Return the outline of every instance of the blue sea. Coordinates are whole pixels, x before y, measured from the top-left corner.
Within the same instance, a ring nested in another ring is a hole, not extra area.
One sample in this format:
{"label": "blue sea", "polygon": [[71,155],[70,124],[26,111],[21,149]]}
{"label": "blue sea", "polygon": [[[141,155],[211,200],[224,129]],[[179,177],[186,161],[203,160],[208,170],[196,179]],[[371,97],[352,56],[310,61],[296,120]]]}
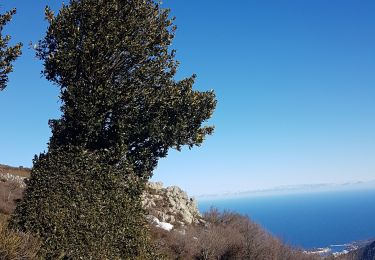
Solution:
{"label": "blue sea", "polygon": [[228,210],[247,215],[254,221],[270,232],[290,245],[307,249],[329,247],[337,245],[342,245],[356,241],[375,239],[375,189],[367,190],[322,192],[282,195],[270,195],[221,199],[206,199],[198,200],[200,212],[206,212],[212,205],[220,210]]}

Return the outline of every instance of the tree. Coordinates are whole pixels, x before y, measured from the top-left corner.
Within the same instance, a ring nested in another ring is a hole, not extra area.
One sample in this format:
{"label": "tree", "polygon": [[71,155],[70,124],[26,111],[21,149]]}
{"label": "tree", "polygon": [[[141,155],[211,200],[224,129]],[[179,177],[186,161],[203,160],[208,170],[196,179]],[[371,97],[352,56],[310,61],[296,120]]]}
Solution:
{"label": "tree", "polygon": [[140,257],[145,258],[147,239],[140,199],[144,184],[150,178],[159,158],[166,156],[170,148],[180,149],[185,145],[192,147],[202,143],[206,135],[212,133],[214,127],[202,125],[211,116],[216,104],[213,91],[201,92],[192,90],[195,75],[177,82],[174,78],[179,63],[175,59],[175,51],[169,49],[176,29],[167,9],[162,8],[152,0],[72,0],[56,16],[47,7],[46,16],[50,24],[46,35],[37,48],[37,55],[44,63],[44,75],[60,88],[63,116],[57,120],[51,120],[52,135],[47,152],[35,158],[30,181],[23,201],[18,205],[12,221],[13,227],[38,234],[44,242],[42,252],[43,257],[89,258],[98,259],[118,259]]}
{"label": "tree", "polygon": [[175,51],[168,51],[176,29],[172,25],[168,10],[162,9],[151,0],[113,1],[87,1],[71,1],[70,5],[63,8],[58,16],[52,20],[46,38],[40,44],[38,55],[45,63],[44,73],[48,79],[54,82],[60,87],[63,104],[62,111],[64,116],[59,120],[51,120],[53,135],[50,144],[50,149],[61,146],[70,145],[83,147],[91,151],[106,150],[111,163],[131,162],[136,168],[138,176],[148,179],[160,158],[166,156],[169,148],[173,147],[178,149],[184,144],[191,146],[201,144],[205,135],[212,133],[212,127],[201,127],[202,122],[210,118],[216,103],[213,92],[198,92],[192,90],[195,76],[177,82],[173,79],[178,65],[174,59]]}
{"label": "tree", "polygon": [[2,15],[0,15],[0,91],[4,89],[7,85],[8,79],[8,74],[13,71],[13,67],[12,63],[17,59],[17,57],[21,55],[21,50],[22,44],[20,43],[10,47],[8,47],[9,42],[11,38],[8,34],[4,38],[2,32],[6,24],[11,20],[13,15],[16,13],[16,9],[12,9],[14,10],[9,11]]}

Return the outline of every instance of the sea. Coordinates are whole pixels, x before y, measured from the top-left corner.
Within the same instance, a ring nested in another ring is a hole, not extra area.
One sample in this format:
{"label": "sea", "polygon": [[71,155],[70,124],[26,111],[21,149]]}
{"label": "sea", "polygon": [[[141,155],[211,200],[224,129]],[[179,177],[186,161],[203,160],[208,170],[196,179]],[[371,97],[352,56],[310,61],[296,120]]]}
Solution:
{"label": "sea", "polygon": [[287,244],[295,247],[307,250],[320,249],[326,249],[332,252],[340,252],[363,242],[368,241],[375,240],[375,189],[367,189],[363,190],[358,190],[332,191],[286,194],[276,194],[256,196],[249,195],[249,196],[223,198],[208,198],[198,199],[199,211],[204,212],[214,207],[220,210],[225,210],[234,211],[246,215],[255,222],[261,225],[265,229],[282,240]]}

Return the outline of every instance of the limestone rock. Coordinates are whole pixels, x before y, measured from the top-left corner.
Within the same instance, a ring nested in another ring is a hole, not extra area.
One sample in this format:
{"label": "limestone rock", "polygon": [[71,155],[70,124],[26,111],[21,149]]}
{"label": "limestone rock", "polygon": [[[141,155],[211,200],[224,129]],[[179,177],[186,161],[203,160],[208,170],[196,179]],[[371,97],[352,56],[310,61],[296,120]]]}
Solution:
{"label": "limestone rock", "polygon": [[175,226],[181,226],[205,223],[198,209],[196,200],[194,198],[190,198],[181,188],[174,186],[163,188],[163,184],[160,182],[149,182],[146,188],[142,199],[143,205],[150,215],[163,222],[171,223]]}

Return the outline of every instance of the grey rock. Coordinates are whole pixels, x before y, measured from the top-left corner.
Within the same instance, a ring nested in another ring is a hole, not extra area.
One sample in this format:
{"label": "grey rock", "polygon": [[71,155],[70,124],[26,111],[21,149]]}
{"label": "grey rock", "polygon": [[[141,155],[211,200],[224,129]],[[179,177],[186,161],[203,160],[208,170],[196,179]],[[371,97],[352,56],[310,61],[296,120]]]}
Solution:
{"label": "grey rock", "polygon": [[178,226],[182,226],[196,224],[202,224],[204,221],[198,209],[196,199],[188,197],[187,193],[177,186],[174,186],[163,188],[163,184],[159,182],[154,183],[149,181],[142,198],[143,206],[148,212],[150,214],[156,217],[162,221],[170,223]]}

